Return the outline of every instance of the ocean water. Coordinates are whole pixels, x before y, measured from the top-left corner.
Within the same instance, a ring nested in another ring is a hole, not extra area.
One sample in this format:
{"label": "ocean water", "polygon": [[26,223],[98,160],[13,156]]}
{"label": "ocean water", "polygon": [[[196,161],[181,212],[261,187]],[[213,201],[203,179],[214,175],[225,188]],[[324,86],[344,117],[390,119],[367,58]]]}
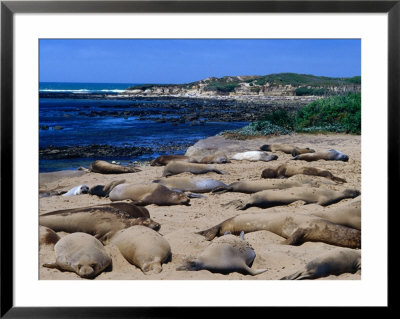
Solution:
{"label": "ocean water", "polygon": [[[96,144],[118,146],[136,146],[149,147],[153,149],[153,153],[131,158],[79,158],[51,160],[39,159],[39,172],[45,172],[69,169],[75,169],[80,166],[88,167],[91,162],[98,159],[119,161],[124,165],[132,161],[149,160],[163,154],[184,154],[188,145],[192,145],[199,140],[216,134],[224,130],[235,129],[247,125],[247,122],[216,122],[208,121],[200,125],[193,125],[189,123],[158,123],[150,119],[146,120],[139,120],[137,116],[119,117],[111,116],[96,116],[92,117],[85,115],[91,112],[135,110],[139,106],[141,111],[146,110],[151,111],[156,119],[157,114],[166,110],[165,105],[166,101],[143,100],[139,101],[113,98],[112,94],[122,91],[133,84],[77,83],[40,83],[40,93],[46,93],[46,98],[39,98],[39,126],[48,126],[49,129],[39,129],[39,147],[43,148],[51,146],[75,146]],[[90,97],[97,93],[112,93],[106,98]],[[66,97],[60,98],[59,96],[51,97],[51,93],[67,93]],[[172,150],[171,146],[180,146],[177,150]],[[60,130],[53,129],[54,126],[62,126]],[[172,151],[162,151],[168,148]],[[180,113],[176,113],[177,118]]]}

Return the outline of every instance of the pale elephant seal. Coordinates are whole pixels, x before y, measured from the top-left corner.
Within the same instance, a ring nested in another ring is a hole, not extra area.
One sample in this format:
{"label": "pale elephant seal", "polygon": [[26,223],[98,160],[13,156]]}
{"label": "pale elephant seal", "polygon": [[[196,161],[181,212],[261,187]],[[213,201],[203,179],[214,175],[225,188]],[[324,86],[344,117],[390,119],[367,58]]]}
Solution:
{"label": "pale elephant seal", "polygon": [[190,158],[190,160],[189,161],[193,163],[210,164],[220,164],[229,163],[231,162],[225,154],[211,154],[213,155],[209,155],[205,156],[198,160],[194,158]]}
{"label": "pale elephant seal", "polygon": [[275,168],[267,168],[262,171],[261,178],[287,178],[296,175],[300,174],[312,176],[319,176],[327,178],[340,183],[345,183],[346,180],[335,176],[329,171],[311,167],[300,167],[290,166],[283,164]]}
{"label": "pale elephant seal", "polygon": [[116,232],[122,229],[135,225],[142,225],[151,228],[155,230],[159,230],[161,226],[152,220],[147,209],[143,207],[138,207],[130,203],[124,202],[115,203],[71,209],[60,210],[46,213],[39,216],[39,224],[50,228],[55,231],[64,231],[69,233],[80,232],[91,234],[104,243],[107,243]]}
{"label": "pale elephant seal", "polygon": [[241,181],[232,183],[224,186],[220,186],[212,190],[212,194],[213,193],[237,192],[250,194],[270,189],[284,189],[293,187],[310,186],[312,185],[312,181],[308,181],[304,183],[301,183],[297,181],[291,180],[257,180],[253,181]]}
{"label": "pale elephant seal", "polygon": [[314,279],[331,275],[335,275],[337,276],[344,273],[355,273],[361,269],[361,251],[359,250],[339,248],[326,253],[316,258],[305,265],[305,268],[291,275],[281,278],[281,280],[293,280]]}
{"label": "pale elephant seal", "polygon": [[334,208],[327,208],[316,211],[311,214],[321,217],[330,221],[334,223],[361,230],[361,200],[359,199]]}
{"label": "pale elephant seal", "polygon": [[242,161],[240,160],[255,161],[264,161],[266,162],[279,159],[278,158],[278,156],[273,154],[269,154],[265,152],[261,151],[246,151],[248,152],[243,152],[234,154],[230,159]]}
{"label": "pale elephant seal", "polygon": [[243,233],[238,237],[228,233],[223,236],[215,240],[196,258],[186,260],[184,264],[176,268],[176,270],[187,270],[191,271],[206,270],[211,271],[209,272],[227,274],[233,272],[238,272],[243,274],[258,275],[268,270],[266,269],[254,270],[249,267],[257,255],[251,246],[244,238],[244,234]]}
{"label": "pale elephant seal", "polygon": [[[256,206],[257,207],[266,208],[275,206],[286,205],[296,201],[301,200],[307,203],[315,203],[322,206],[326,206],[338,202],[343,199],[356,197],[360,195],[360,191],[353,189],[346,189],[342,191],[337,191],[312,187],[292,187],[294,188],[282,189],[274,189],[262,191],[255,193],[248,199],[246,203],[238,205],[237,209],[244,210],[250,207]],[[233,201],[237,203],[241,201]]]}
{"label": "pale elephant seal", "polygon": [[169,162],[174,161],[181,161],[188,162],[189,160],[189,156],[181,155],[162,155],[154,159],[150,162],[150,166],[166,166]]}
{"label": "pale elephant seal", "polygon": [[90,188],[88,193],[91,195],[95,195],[101,197],[108,197],[111,190],[116,186],[120,184],[125,183],[125,180],[119,180],[117,181],[113,181],[111,182],[106,185],[97,185],[93,187]]}
{"label": "pale elephant seal", "polygon": [[265,144],[260,147],[260,150],[265,151],[270,151],[274,152],[279,151],[283,152],[287,154],[291,154],[293,156],[306,153],[314,153],[315,151],[314,149],[306,148],[300,148],[292,145],[286,144]]}
{"label": "pale elephant seal", "polygon": [[179,162],[173,161],[166,165],[163,172],[162,177],[166,177],[179,174],[181,173],[188,172],[194,174],[204,174],[210,172],[214,172],[218,174],[227,174],[226,172],[219,170],[214,167],[210,165],[201,164],[193,163]]}
{"label": "pale elephant seal", "polygon": [[111,243],[117,246],[124,257],[128,262],[140,268],[145,274],[158,273],[162,271],[162,264],[168,261],[171,257],[171,248],[167,240],[164,239],[162,235],[146,227],[140,226],[134,226],[121,230],[112,238]]}
{"label": "pale elephant seal", "polygon": [[79,185],[71,189],[62,195],[63,196],[71,196],[83,194],[87,194],[89,190],[89,186],[85,185]]}
{"label": "pale elephant seal", "polygon": [[172,189],[178,189],[184,192],[189,192],[206,193],[211,191],[218,187],[227,187],[227,185],[217,180],[211,179],[200,179],[184,177],[168,177],[170,178],[165,178],[158,180],[154,180],[153,182],[163,185]]}
{"label": "pale elephant seal", "polygon": [[211,240],[217,236],[222,236],[227,230],[234,234],[238,234],[243,230],[245,233],[264,230],[272,232],[286,239],[282,244],[299,245],[307,241],[318,242],[322,242],[333,245],[354,248],[361,248],[361,231],[351,228],[333,223],[320,217],[303,214],[296,212],[277,212],[268,210],[261,213],[251,213],[238,215],[228,219],[217,225],[197,233],[203,236],[208,240]]}
{"label": "pale elephant seal", "polygon": [[52,264],[44,264],[43,267],[56,268],[62,271],[69,271],[77,273],[80,277],[89,279],[95,277],[110,265],[112,261],[110,256],[108,255],[101,242],[94,237],[86,233],[76,232],[77,233],[69,234],[62,238],[55,244],[54,248],[56,256],[56,262]]}
{"label": "pale elephant seal", "polygon": [[56,232],[55,232],[51,229],[47,227],[43,226],[40,225],[39,232],[39,245],[40,247],[48,245],[53,246],[57,243],[60,238]]}
{"label": "pale elephant seal", "polygon": [[99,160],[94,161],[96,162],[91,163],[89,169],[91,172],[105,174],[118,174],[129,173],[133,173],[141,171],[139,168],[131,166],[125,166],[109,163],[105,161]]}
{"label": "pale elephant seal", "polygon": [[150,184],[121,184],[116,186],[109,194],[109,199],[112,201],[127,200],[127,199],[131,200],[134,204],[140,206],[144,206],[154,204],[159,206],[182,205],[189,205],[190,200],[187,195],[180,191],[172,190],[165,186],[159,184],[154,183]]}
{"label": "pale elephant seal", "polygon": [[346,162],[349,160],[349,156],[339,151],[332,149],[331,150],[324,152],[320,152],[304,154],[301,154],[293,157],[292,160],[302,160],[310,162],[310,161],[325,160],[338,161],[342,161]]}

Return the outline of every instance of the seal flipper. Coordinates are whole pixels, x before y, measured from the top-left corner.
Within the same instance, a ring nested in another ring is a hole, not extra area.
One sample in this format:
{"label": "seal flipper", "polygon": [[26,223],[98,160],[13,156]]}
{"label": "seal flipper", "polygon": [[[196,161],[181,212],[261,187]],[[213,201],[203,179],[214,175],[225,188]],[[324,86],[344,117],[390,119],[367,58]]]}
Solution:
{"label": "seal flipper", "polygon": [[206,240],[210,241],[216,237],[219,233],[221,228],[221,224],[219,224],[215,226],[203,231],[198,232],[195,234],[199,234],[205,237],[206,239]]}
{"label": "seal flipper", "polygon": [[187,193],[187,196],[190,198],[204,198],[207,196],[201,195],[203,194],[193,193]]}
{"label": "seal flipper", "polygon": [[62,269],[56,262],[54,263],[46,263],[41,266],[48,268],[53,268],[57,269],[61,271],[64,271],[64,269]]}
{"label": "seal flipper", "polygon": [[264,269],[254,270],[249,267],[246,265],[245,264],[244,269],[248,274],[249,274],[253,276],[266,272],[269,269]]}
{"label": "seal flipper", "polygon": [[294,274],[282,277],[280,280],[291,280],[302,279],[306,279],[304,278],[298,278],[302,275],[303,271],[299,271],[295,273]]}
{"label": "seal flipper", "polygon": [[298,228],[295,232],[284,241],[283,240],[282,244],[293,245],[299,245],[303,243],[303,238],[304,238],[306,233],[304,228]]}
{"label": "seal flipper", "polygon": [[221,194],[227,192],[232,191],[232,186],[217,186],[219,187],[215,187],[211,192],[212,193],[217,193]]}

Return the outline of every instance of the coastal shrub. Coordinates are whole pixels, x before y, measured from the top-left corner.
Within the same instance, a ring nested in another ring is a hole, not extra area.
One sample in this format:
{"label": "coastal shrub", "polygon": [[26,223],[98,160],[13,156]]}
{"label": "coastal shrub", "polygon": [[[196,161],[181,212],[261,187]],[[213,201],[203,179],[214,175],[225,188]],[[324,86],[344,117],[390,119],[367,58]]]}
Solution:
{"label": "coastal shrub", "polygon": [[261,121],[255,122],[260,124],[257,125],[263,125],[262,122],[267,121],[272,124],[278,126],[280,126],[286,129],[290,130],[294,130],[295,126],[296,118],[296,113],[292,111],[289,111],[285,109],[277,109],[279,110],[270,111],[265,113],[262,118]]}
{"label": "coastal shrub", "polygon": [[341,125],[346,133],[361,134],[361,93],[349,93],[346,95],[340,95],[318,100],[307,105],[298,111],[296,117],[296,122],[295,126],[297,131],[312,127],[328,127],[334,125]]}
{"label": "coastal shrub", "polygon": [[268,121],[260,121],[258,122],[254,122],[244,127],[234,130],[229,130],[218,133],[229,138],[238,139],[243,139],[251,137],[265,136],[272,135],[286,135],[291,133],[291,131],[284,128],[280,126],[272,124]]}
{"label": "coastal shrub", "polygon": [[209,91],[216,91],[226,93],[232,92],[236,89],[235,88],[239,86],[239,84],[234,82],[227,83],[211,82],[204,88],[204,90]]}

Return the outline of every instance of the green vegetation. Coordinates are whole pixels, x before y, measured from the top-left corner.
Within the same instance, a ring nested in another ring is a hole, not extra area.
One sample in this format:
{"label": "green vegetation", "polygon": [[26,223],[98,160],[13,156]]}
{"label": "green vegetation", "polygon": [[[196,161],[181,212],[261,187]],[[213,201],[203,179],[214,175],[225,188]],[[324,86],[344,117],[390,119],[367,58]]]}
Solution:
{"label": "green vegetation", "polygon": [[239,86],[239,83],[237,82],[225,83],[214,82],[210,82],[204,89],[207,91],[216,91],[225,93],[232,92],[236,89],[235,88]]}
{"label": "green vegetation", "polygon": [[219,133],[222,135],[235,138],[241,138],[266,135],[289,134],[293,132],[306,132],[310,133],[327,132],[361,134],[361,93],[349,93],[346,95],[334,96],[317,100],[305,106],[296,112],[283,109],[268,112],[258,121],[252,123],[247,126],[237,130],[226,131]]}
{"label": "green vegetation", "polygon": [[295,90],[296,96],[308,96],[312,95],[317,96],[321,96],[329,94],[329,90],[326,88],[312,88],[303,86],[301,87],[300,87]]}

